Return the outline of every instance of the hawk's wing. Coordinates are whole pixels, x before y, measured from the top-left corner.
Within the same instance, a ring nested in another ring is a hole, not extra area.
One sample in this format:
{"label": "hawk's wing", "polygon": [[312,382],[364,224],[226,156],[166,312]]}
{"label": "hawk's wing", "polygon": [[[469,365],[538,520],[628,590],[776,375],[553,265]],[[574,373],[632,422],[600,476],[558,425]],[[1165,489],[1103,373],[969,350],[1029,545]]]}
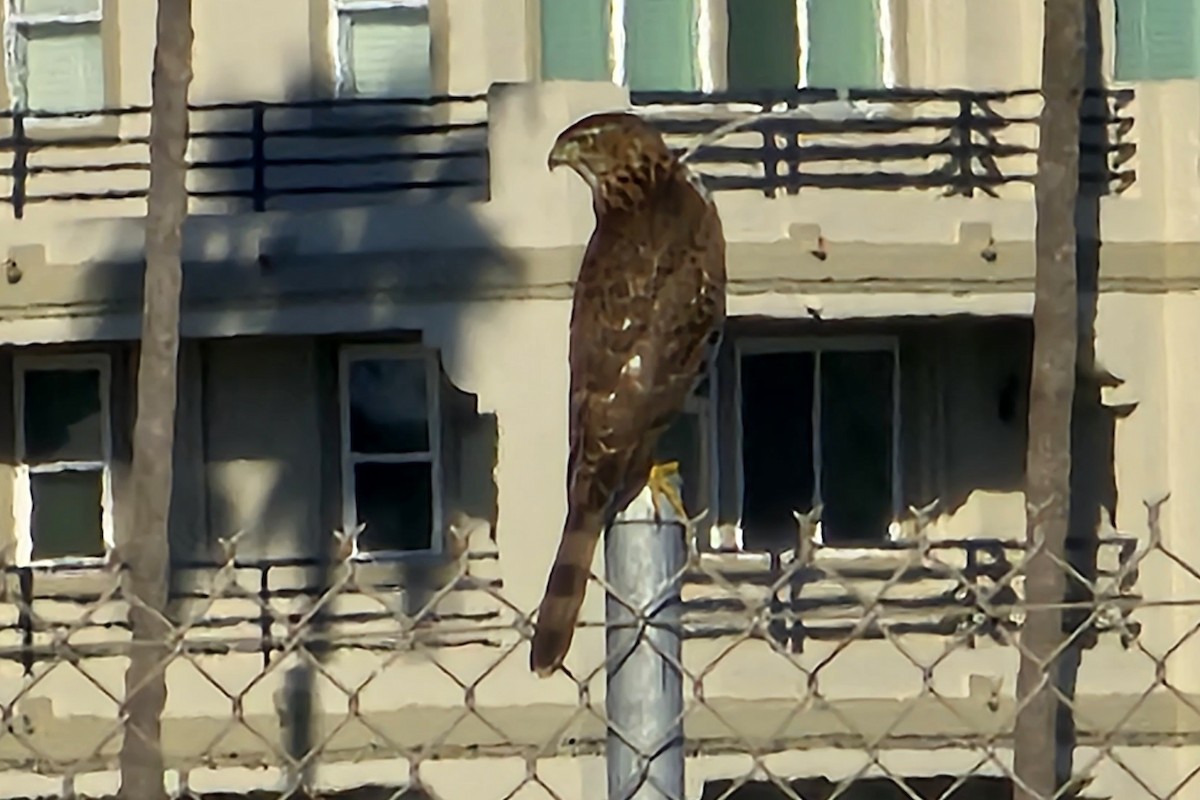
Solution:
{"label": "hawk's wing", "polygon": [[[582,264],[572,312],[570,332],[570,457],[567,476],[578,484],[569,493],[570,503],[597,510],[606,501],[604,525],[642,488],[653,443],[680,411],[703,367],[709,341],[724,315],[724,246],[718,220],[695,194],[655,206],[651,212],[642,214],[614,213],[606,216],[595,231]],[[721,281],[714,280],[718,262]]]}
{"label": "hawk's wing", "polygon": [[725,301],[724,241],[717,212],[692,185],[678,181],[651,204],[634,212],[614,209],[601,216],[586,251],[576,288],[570,326],[570,401],[567,517],[540,611],[530,659],[535,672],[546,675],[558,667],[567,652],[584,595],[593,553],[602,531],[645,485],[656,441],[679,413],[702,370],[710,342],[723,321]]}

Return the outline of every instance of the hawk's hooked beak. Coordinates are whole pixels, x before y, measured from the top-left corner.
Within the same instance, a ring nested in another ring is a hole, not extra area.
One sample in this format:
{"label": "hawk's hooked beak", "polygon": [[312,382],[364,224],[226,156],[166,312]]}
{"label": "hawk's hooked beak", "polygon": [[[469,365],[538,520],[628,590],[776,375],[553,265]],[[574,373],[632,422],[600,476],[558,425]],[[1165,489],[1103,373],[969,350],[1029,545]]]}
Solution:
{"label": "hawk's hooked beak", "polygon": [[556,141],[549,154],[547,161],[548,170],[552,171],[557,167],[561,165],[569,165],[574,159],[577,154],[578,149],[578,145],[574,140],[568,139],[561,139]]}

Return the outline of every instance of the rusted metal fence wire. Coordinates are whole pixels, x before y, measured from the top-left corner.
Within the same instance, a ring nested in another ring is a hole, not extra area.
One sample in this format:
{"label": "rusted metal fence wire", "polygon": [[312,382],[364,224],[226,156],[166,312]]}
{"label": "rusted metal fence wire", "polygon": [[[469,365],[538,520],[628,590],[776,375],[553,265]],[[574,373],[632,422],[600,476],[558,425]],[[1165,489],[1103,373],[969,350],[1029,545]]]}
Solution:
{"label": "rusted metal fence wire", "polygon": [[[516,584],[536,577],[517,548],[498,553],[487,522],[457,518],[442,555],[391,561],[359,558],[351,534],[338,534],[324,560],[239,560],[239,538],[222,542],[215,564],[177,564],[164,626],[167,697],[159,740],[169,792],[188,797],[529,798],[667,798],[802,798],[1001,798],[1013,793],[1014,686],[1024,617],[1021,531],[1010,540],[957,537],[934,503],[893,524],[887,541],[854,547],[826,545],[819,510],[797,515],[795,547],[771,554],[738,550],[736,530],[701,531],[673,520],[646,523],[631,510],[608,548],[608,577],[596,576],[566,671],[540,681],[528,672],[529,617],[537,597]],[[1062,713],[1041,742],[1062,755],[1061,797],[1200,798],[1200,639],[1200,578],[1186,531],[1164,529],[1161,499],[1126,533],[1106,525],[1094,536],[1072,538],[1064,561],[1066,644],[1045,667]],[[123,686],[132,648],[119,552],[102,566],[8,568],[0,614],[0,797],[115,796],[129,700]],[[619,757],[624,781],[604,767]]]}

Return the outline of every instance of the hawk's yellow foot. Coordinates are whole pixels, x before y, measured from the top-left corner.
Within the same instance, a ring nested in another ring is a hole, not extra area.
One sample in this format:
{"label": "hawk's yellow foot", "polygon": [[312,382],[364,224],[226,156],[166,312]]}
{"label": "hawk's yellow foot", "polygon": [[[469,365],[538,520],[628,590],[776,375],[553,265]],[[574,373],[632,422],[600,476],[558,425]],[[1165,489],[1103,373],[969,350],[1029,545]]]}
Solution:
{"label": "hawk's yellow foot", "polygon": [[656,518],[661,518],[660,496],[665,499],[674,511],[680,521],[687,521],[688,517],[679,488],[673,479],[679,475],[680,469],[679,461],[673,461],[652,465],[647,483],[651,491],[651,496]]}

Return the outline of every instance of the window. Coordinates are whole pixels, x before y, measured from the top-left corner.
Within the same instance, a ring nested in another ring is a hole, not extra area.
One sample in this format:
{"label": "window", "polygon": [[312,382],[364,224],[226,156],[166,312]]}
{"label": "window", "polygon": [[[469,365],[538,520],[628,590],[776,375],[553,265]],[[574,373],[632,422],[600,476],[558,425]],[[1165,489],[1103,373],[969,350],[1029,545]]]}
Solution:
{"label": "window", "polygon": [[890,49],[891,27],[890,0],[758,0],[749,3],[730,0],[728,7],[727,59],[728,85],[730,89],[765,89],[804,86],[823,88],[872,88],[892,84],[894,80]]}
{"label": "window", "polygon": [[16,108],[24,110],[70,112],[99,110],[105,106],[105,76],[103,42],[101,32],[102,0],[7,0],[8,24],[6,28],[6,64],[10,93]]}
{"label": "window", "polygon": [[357,97],[426,97],[432,94],[429,11],[428,0],[331,0],[334,4],[336,84],[338,95]]}
{"label": "window", "polygon": [[823,505],[821,525],[824,539],[829,544],[881,541],[899,511],[899,373],[897,344],[891,339],[858,339],[810,341],[748,340],[737,343],[737,386],[740,516],[749,550],[794,548],[797,527],[792,511],[808,512],[817,502]]}
{"label": "window", "polygon": [[15,434],[17,461],[14,500],[18,564],[55,559],[103,557],[113,542],[111,474],[111,434],[109,404],[109,365],[104,356],[76,356],[57,358],[19,358],[15,365]]}
{"label": "window", "polygon": [[543,79],[612,81],[634,90],[657,91],[686,91],[700,89],[707,60],[699,58],[701,36],[709,31],[707,23],[703,18],[703,0],[541,0],[540,20],[542,47],[541,67]]}
{"label": "window", "polygon": [[1200,10],[1194,0],[1117,0],[1115,9],[1116,17],[1116,42],[1115,77],[1120,80],[1154,80],[1200,77]]}
{"label": "window", "polygon": [[343,503],[343,523],[347,531],[360,523],[366,525],[358,541],[359,550],[377,553],[431,550],[441,547],[435,531],[441,531],[438,398],[439,368],[434,353],[419,348],[365,345],[345,348],[342,352],[340,375]]}
{"label": "window", "polygon": [[[894,83],[891,47],[891,0],[599,0],[541,0],[541,70],[543,79],[610,80],[635,90],[686,91],[714,89],[717,62],[726,64],[726,85],[731,89],[773,89],[807,86],[826,88],[872,88]],[[713,22],[713,5],[723,1],[726,21],[724,42],[719,41]],[[714,51],[724,47],[726,58],[718,59]]]}

